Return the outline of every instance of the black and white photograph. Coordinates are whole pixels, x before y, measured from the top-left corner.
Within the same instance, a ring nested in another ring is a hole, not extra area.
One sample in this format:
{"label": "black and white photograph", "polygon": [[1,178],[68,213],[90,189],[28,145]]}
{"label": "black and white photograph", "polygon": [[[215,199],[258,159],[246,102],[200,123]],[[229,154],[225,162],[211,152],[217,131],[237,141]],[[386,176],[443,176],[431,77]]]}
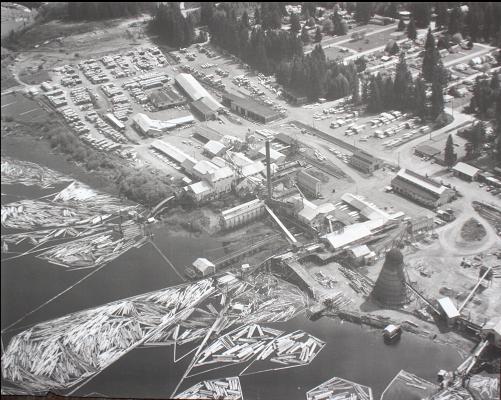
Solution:
{"label": "black and white photograph", "polygon": [[1,2],[1,395],[10,400],[41,398],[269,400],[499,400],[501,387],[501,2]]}

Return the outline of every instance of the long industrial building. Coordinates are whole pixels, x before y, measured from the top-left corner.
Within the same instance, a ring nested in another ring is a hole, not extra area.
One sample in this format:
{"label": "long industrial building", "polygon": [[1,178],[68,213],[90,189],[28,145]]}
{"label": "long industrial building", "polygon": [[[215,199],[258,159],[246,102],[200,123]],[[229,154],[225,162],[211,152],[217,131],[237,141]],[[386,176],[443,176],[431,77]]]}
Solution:
{"label": "long industrial building", "polygon": [[230,229],[256,219],[265,214],[264,200],[255,199],[251,201],[237,206],[227,210],[222,211],[221,216],[221,220],[222,224],[225,229]]}
{"label": "long industrial building", "polygon": [[236,113],[262,123],[267,123],[280,118],[280,114],[276,111],[269,107],[259,103],[252,99],[240,97],[229,93],[224,93],[222,103]]}
{"label": "long industrial building", "polygon": [[204,120],[213,119],[218,111],[224,107],[217,101],[214,98],[191,74],[183,73],[179,73],[175,79],[177,84],[192,101],[191,105],[202,118]]}
{"label": "long industrial building", "polygon": [[133,125],[138,129],[141,134],[148,136],[157,136],[167,131],[175,128],[182,125],[194,122],[194,119],[192,115],[177,118],[165,121],[152,119],[148,115],[141,113],[137,113],[133,118]]}
{"label": "long industrial building", "polygon": [[394,191],[417,202],[428,207],[437,207],[447,203],[455,196],[455,191],[442,185],[431,179],[406,169],[401,169],[391,183],[391,185]]}

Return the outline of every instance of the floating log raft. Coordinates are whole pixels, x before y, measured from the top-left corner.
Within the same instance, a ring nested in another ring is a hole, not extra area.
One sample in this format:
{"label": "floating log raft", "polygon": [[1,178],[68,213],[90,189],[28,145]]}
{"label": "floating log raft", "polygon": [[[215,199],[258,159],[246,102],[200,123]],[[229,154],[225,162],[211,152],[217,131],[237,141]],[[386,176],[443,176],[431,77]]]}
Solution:
{"label": "floating log raft", "polygon": [[243,400],[243,396],[240,381],[238,377],[232,377],[230,378],[224,378],[216,380],[204,381],[193,386],[175,397],[175,399],[212,399],[216,400],[220,399],[229,400]]}
{"label": "floating log raft", "polygon": [[30,162],[23,161],[1,156],[1,176],[2,184],[21,184],[27,186],[38,186],[44,188],[51,187],[52,185],[60,183],[65,180],[64,176],[52,170]]}
{"label": "floating log raft", "polygon": [[306,396],[307,400],[373,400],[372,389],[369,387],[352,382],[348,380],[336,377],[335,377],[322,384],[307,392]]}
{"label": "floating log raft", "polygon": [[208,364],[219,363],[240,363],[248,361],[252,358],[260,353],[266,346],[266,345],[283,332],[255,324],[251,324],[237,329],[219,338],[202,351],[196,361],[193,367],[200,367]]}
{"label": "floating log raft", "polygon": [[59,265],[63,265],[69,268],[96,267],[102,265],[115,259],[127,251],[134,247],[139,247],[146,243],[147,239],[143,234],[141,227],[130,221],[122,226],[120,233],[115,232],[110,229],[106,231],[68,242],[55,246],[41,253],[37,257]]}
{"label": "floating log raft", "polygon": [[404,370],[401,370],[392,380],[385,389],[381,397],[381,400],[399,400],[405,398],[419,398],[428,399],[439,390],[439,386]]}
{"label": "floating log raft", "polygon": [[93,225],[102,223],[113,217],[137,207],[131,204],[123,204],[119,199],[107,194],[97,192],[80,183],[74,182],[54,196],[53,201],[45,199],[17,201],[1,207],[1,222],[3,227],[27,230],[33,230],[43,228],[65,227],[83,225]]}
{"label": "floating log raft", "polygon": [[13,337],[2,356],[2,376],[4,380],[32,393],[44,393],[49,390],[60,390],[69,388],[101,371],[129,351],[145,342],[158,331],[172,325],[189,316],[192,308],[215,291],[212,281],[208,279],[193,284],[166,289],[114,302],[104,306],[80,312],[39,324]]}
{"label": "floating log raft", "polygon": [[496,400],[500,398],[499,385],[499,378],[495,378],[478,375],[474,375],[470,377],[467,386],[468,390],[473,394],[475,399],[488,400]]}

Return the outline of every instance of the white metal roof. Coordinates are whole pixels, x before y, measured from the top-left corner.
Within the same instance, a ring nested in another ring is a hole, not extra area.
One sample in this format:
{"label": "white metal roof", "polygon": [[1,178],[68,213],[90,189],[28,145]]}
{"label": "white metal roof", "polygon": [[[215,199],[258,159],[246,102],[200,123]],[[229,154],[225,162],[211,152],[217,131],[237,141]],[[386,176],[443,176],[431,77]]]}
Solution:
{"label": "white metal roof", "polygon": [[420,187],[435,194],[440,195],[447,189],[446,187],[437,183],[433,183],[424,177],[416,173],[409,171],[405,169],[401,169],[397,174],[397,177],[403,178],[403,179]]}
{"label": "white metal roof", "polygon": [[224,144],[218,141],[213,140],[209,140],[204,146],[203,148],[208,152],[213,155],[217,155],[218,154],[225,148]]}
{"label": "white metal roof", "polygon": [[445,297],[438,300],[439,305],[443,311],[449,319],[458,317],[460,314],[450,298],[449,297]]}
{"label": "white metal roof", "polygon": [[187,159],[191,160],[194,164],[197,161],[179,149],[161,140],[156,140],[150,145],[155,149],[163,153],[177,162],[181,164]]}
{"label": "white metal roof", "polygon": [[348,225],[340,232],[336,232],[330,233],[324,236],[324,237],[335,250],[339,249],[354,242],[367,237],[371,235],[371,231],[368,226],[363,223],[358,223],[356,224]]}
{"label": "white metal roof", "polygon": [[473,177],[480,171],[479,169],[468,164],[462,162],[458,162],[453,168],[453,171],[461,173],[468,176]]}
{"label": "white metal roof", "polygon": [[204,104],[213,110],[217,110],[223,108],[223,106],[213,98],[211,94],[199,83],[197,79],[190,74],[185,73],[181,73],[176,76],[176,81],[183,89],[193,101],[195,101],[205,97]]}

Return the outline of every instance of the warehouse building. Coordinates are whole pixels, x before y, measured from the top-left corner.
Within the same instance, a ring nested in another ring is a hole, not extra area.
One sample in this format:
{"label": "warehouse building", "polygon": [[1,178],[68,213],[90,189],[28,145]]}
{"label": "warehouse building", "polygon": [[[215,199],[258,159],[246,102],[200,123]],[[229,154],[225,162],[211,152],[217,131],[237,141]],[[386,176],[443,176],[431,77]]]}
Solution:
{"label": "warehouse building", "polygon": [[152,104],[159,110],[161,110],[185,104],[186,100],[179,94],[172,89],[166,88],[165,89],[152,91],[149,95],[149,98]]}
{"label": "warehouse building", "polygon": [[229,108],[234,112],[247,118],[255,120],[261,123],[267,123],[280,118],[280,114],[269,107],[259,103],[252,99],[240,97],[229,93],[225,93],[222,100],[223,104]]}
{"label": "warehouse building", "polygon": [[306,193],[311,195],[315,197],[318,197],[320,193],[320,188],[321,180],[307,173],[306,171],[300,170],[297,175],[297,183],[301,190],[302,190]]}
{"label": "warehouse building", "polygon": [[[270,147],[270,161],[277,164],[282,163],[285,161],[286,156],[282,153]],[[262,147],[258,152],[259,157],[263,159],[266,157],[266,148]]]}
{"label": "warehouse building", "polygon": [[458,162],[452,169],[454,176],[456,176],[464,180],[469,181],[473,181],[477,180],[481,171],[481,170],[468,164],[462,162]]}
{"label": "warehouse building", "polygon": [[371,173],[378,169],[382,166],[383,162],[379,159],[366,152],[362,150],[355,151],[350,159],[350,165],[361,171],[365,173]]}
{"label": "warehouse building", "polygon": [[416,147],[414,151],[415,154],[420,157],[432,158],[440,154],[441,150],[435,148],[435,147],[425,144]]}
{"label": "warehouse building", "polygon": [[181,117],[166,121],[152,119],[145,114],[139,113],[133,117],[133,124],[136,128],[142,135],[149,136],[157,136],[167,131],[175,128],[182,125],[194,122],[194,119],[192,115]]}
{"label": "warehouse building", "polygon": [[218,141],[213,140],[209,140],[203,147],[203,151],[211,158],[223,155],[225,152],[226,148],[224,144]]}
{"label": "warehouse building", "polygon": [[256,199],[226,210],[222,211],[221,216],[221,222],[224,229],[230,229],[237,226],[241,225],[258,218],[265,214],[265,208],[263,200]]}
{"label": "warehouse building", "polygon": [[152,148],[160,152],[171,159],[179,164],[182,164],[186,162],[186,160],[190,160],[195,165],[197,161],[194,158],[188,155],[181,150],[174,146],[161,140],[155,140],[151,145]]}
{"label": "warehouse building", "polygon": [[217,118],[217,112],[219,108],[211,106],[214,105],[205,97],[204,97],[192,102],[191,105],[193,112],[197,115],[199,119],[203,121],[214,120]]}
{"label": "warehouse building", "polygon": [[307,96],[302,95],[292,90],[288,89],[282,89],[282,94],[285,100],[289,103],[296,106],[304,104],[306,104],[308,100]]}
{"label": "warehouse building", "polygon": [[224,136],[214,129],[210,128],[210,127],[199,124],[193,129],[193,135],[198,139],[205,143],[211,140],[216,141],[221,141],[223,137]]}
{"label": "warehouse building", "polygon": [[[185,73],[181,73],[176,76],[176,82],[185,94],[194,102],[196,102],[194,106],[192,102],[192,106],[198,110],[197,111],[201,111],[205,113],[210,109],[212,113],[216,113],[224,107],[212,97],[213,96],[190,74]],[[197,101],[204,99],[203,101],[197,102]]]}
{"label": "warehouse building", "polygon": [[329,233],[321,237],[332,251],[338,251],[348,247],[349,246],[361,245],[367,243],[372,237],[374,231],[376,231],[384,225],[384,221],[367,221],[346,226],[337,231]]}
{"label": "warehouse building", "polygon": [[455,196],[455,191],[442,185],[431,179],[406,169],[401,169],[391,183],[391,185],[394,191],[423,205],[434,208],[447,203]]}
{"label": "warehouse building", "polygon": [[193,262],[192,266],[197,276],[202,277],[208,276],[213,274],[216,272],[216,268],[214,264],[210,261],[205,258],[199,258]]}

